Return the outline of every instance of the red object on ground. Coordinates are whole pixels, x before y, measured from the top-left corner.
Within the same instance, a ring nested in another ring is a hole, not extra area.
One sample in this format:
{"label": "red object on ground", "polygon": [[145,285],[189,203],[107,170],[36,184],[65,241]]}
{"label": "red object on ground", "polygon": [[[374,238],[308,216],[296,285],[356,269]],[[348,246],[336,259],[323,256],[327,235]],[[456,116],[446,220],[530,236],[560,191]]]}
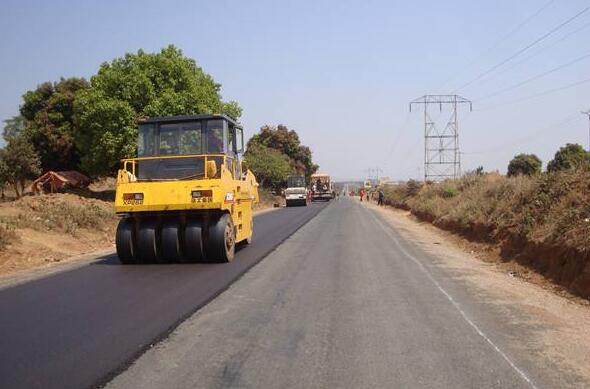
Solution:
{"label": "red object on ground", "polygon": [[54,193],[58,191],[69,187],[72,188],[82,188],[87,186],[91,183],[91,179],[78,171],[70,170],[72,171],[49,171],[37,178],[32,184],[31,189],[33,193],[38,194],[43,192]]}

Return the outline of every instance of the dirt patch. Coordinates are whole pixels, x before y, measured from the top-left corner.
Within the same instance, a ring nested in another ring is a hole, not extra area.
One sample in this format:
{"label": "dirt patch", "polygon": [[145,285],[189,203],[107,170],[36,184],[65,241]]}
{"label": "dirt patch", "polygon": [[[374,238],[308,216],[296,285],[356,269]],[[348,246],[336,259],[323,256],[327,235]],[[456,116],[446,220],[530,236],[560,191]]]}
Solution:
{"label": "dirt patch", "polygon": [[255,204],[254,209],[256,211],[265,210],[271,208],[284,206],[285,201],[283,197],[275,194],[268,190],[259,188],[259,196],[260,200],[259,203]]}
{"label": "dirt patch", "polygon": [[16,201],[0,203],[0,274],[8,274],[28,269],[47,266],[57,262],[65,261],[74,256],[102,249],[113,247],[114,236],[117,220],[112,203],[71,194],[57,194],[53,195],[28,196]]}
{"label": "dirt patch", "polygon": [[524,345],[530,353],[541,353],[557,366],[575,371],[578,376],[590,381],[590,325],[590,302],[572,294],[537,272],[515,262],[505,262],[498,247],[483,243],[472,242],[446,231],[441,230],[427,222],[422,222],[409,212],[388,207],[379,207],[368,203],[367,206],[378,210],[385,218],[406,240],[411,241],[435,259],[436,264],[467,283],[468,287],[476,294],[485,296],[503,311],[508,312],[515,310],[526,313],[510,320],[518,321],[525,317],[528,325],[536,330],[531,332],[535,340]]}

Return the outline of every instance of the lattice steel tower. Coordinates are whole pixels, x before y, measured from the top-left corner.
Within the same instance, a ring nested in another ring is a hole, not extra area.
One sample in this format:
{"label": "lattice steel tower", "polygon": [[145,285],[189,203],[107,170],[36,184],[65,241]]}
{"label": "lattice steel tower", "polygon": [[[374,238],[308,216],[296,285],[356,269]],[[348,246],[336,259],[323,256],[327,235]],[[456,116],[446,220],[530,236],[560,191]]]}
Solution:
{"label": "lattice steel tower", "polygon": [[[472,110],[472,102],[458,95],[425,95],[410,102],[410,113],[413,105],[422,104],[424,107],[424,181],[438,181],[450,178],[458,178],[461,174],[461,156],[459,146],[459,129],[457,111],[458,106],[462,104],[469,104],[470,110]],[[443,105],[451,105],[451,114],[446,124],[442,130],[438,127],[429,112],[429,108],[433,105],[437,105],[441,114]]]}

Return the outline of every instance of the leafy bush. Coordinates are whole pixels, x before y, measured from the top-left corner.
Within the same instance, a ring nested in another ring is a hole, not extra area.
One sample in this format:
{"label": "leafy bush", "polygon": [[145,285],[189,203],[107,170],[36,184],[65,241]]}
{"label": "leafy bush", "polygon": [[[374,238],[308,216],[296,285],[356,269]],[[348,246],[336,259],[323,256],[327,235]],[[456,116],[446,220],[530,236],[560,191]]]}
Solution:
{"label": "leafy bush", "polygon": [[271,149],[276,150],[287,156],[290,160],[294,170],[298,174],[305,175],[309,181],[310,176],[318,170],[318,165],[314,164],[312,158],[312,153],[309,147],[302,145],[296,131],[288,128],[287,126],[281,124],[275,127],[268,125],[261,127],[260,132],[251,137],[246,145],[248,149],[258,146],[262,146]]}
{"label": "leafy bush", "polygon": [[447,187],[443,188],[443,197],[447,198],[451,198],[455,196],[460,193],[459,189],[458,189],[454,187]]}
{"label": "leafy bush", "polygon": [[21,196],[25,189],[25,181],[36,176],[41,173],[40,164],[40,159],[33,146],[24,135],[20,134],[8,137],[6,147],[0,150],[0,184],[3,193],[4,186],[8,183],[13,186],[17,198]]}
{"label": "leafy bush", "polygon": [[554,159],[549,162],[547,169],[550,172],[574,169],[577,168],[588,168],[590,165],[590,155],[580,144],[570,144],[568,143],[557,151],[554,157]]}
{"label": "leafy bush", "polygon": [[279,151],[260,145],[251,145],[246,152],[245,159],[247,166],[253,172],[261,186],[278,190],[286,184],[287,177],[293,173],[293,169],[289,157]]}
{"label": "leafy bush", "polygon": [[520,174],[530,176],[540,174],[542,166],[542,161],[534,154],[526,154],[522,153],[515,156],[510,162],[508,166],[507,172],[508,176],[515,176]]}

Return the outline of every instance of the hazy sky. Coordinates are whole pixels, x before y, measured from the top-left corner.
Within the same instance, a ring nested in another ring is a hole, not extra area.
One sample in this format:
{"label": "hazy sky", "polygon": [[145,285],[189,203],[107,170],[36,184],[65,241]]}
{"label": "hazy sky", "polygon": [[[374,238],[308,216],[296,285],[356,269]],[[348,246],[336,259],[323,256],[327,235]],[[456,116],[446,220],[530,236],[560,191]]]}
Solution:
{"label": "hazy sky", "polygon": [[[249,136],[262,125],[284,123],[298,132],[303,142],[311,147],[320,169],[340,178],[363,178],[368,167],[380,166],[384,175],[399,179],[422,176],[423,120],[421,112],[408,113],[408,101],[428,93],[450,93],[507,58],[590,5],[588,0],[555,0],[521,28],[514,30],[547,4],[548,0],[338,1],[21,1],[5,0],[0,3],[0,121],[17,114],[22,93],[44,81],[73,76],[91,77],[101,63],[135,50],[157,51],[168,44],[176,45],[221,83],[224,100],[236,99],[245,110],[241,120]],[[508,161],[516,152],[535,152],[546,162],[560,145],[573,141],[588,146],[588,119],[579,113],[590,108],[590,82],[533,98],[523,99],[590,78],[590,57],[579,59],[590,52],[590,10],[502,67],[456,93],[474,101],[474,111],[460,110],[460,140],[465,170],[483,165],[486,170],[505,170]],[[512,86],[575,60],[579,61],[517,87]]]}

